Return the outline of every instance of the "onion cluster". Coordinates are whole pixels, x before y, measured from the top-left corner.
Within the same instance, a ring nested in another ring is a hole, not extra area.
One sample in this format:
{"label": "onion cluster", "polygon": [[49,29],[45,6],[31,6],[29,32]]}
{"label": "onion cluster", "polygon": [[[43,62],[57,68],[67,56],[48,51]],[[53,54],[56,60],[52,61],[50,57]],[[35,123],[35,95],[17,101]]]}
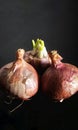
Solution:
{"label": "onion cluster", "polygon": [[26,51],[23,49],[18,49],[16,52],[16,57],[15,61],[9,63],[3,66],[0,70],[0,85],[7,91],[13,95],[11,96],[17,97],[24,100],[27,100],[33,96],[38,92],[39,86],[40,86],[42,92],[51,97],[52,100],[55,100],[61,102],[65,99],[69,98],[70,97],[75,94],[78,90],[78,68],[72,64],[66,63],[61,62],[61,61],[63,58],[59,55],[57,51],[55,50],[48,52],[46,48],[43,40],[37,38],[36,43],[33,39],[32,41],[33,49],[28,51]]}

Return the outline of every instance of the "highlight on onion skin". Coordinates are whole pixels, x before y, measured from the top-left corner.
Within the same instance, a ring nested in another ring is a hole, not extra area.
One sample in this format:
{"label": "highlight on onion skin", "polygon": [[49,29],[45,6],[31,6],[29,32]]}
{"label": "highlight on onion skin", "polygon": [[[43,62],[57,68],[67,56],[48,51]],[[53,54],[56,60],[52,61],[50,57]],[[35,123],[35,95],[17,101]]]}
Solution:
{"label": "highlight on onion skin", "polygon": [[43,88],[41,88],[44,93],[51,97],[52,100],[61,102],[65,99],[69,98],[76,93],[77,93],[78,89],[78,68],[75,66],[71,64],[67,63],[60,62],[62,61],[60,60],[64,59],[58,54],[56,50],[54,50],[48,54],[50,55],[52,61],[52,65],[46,70],[42,76],[41,81],[41,87]]}
{"label": "highlight on onion skin", "polygon": [[13,62],[7,64],[3,66],[0,70],[0,86],[9,91],[12,95],[24,100],[27,100],[36,94],[38,90],[38,86],[39,80],[37,71],[29,64],[25,61],[23,57],[24,57],[25,51],[24,49],[18,49],[16,53],[16,60]]}
{"label": "highlight on onion skin", "polygon": [[29,51],[25,52],[25,54],[24,58],[26,61],[27,62],[31,64],[38,72],[40,74],[42,74],[51,64],[51,60],[46,49],[44,41],[40,39],[37,39],[36,42],[33,40],[32,41],[33,49]]}

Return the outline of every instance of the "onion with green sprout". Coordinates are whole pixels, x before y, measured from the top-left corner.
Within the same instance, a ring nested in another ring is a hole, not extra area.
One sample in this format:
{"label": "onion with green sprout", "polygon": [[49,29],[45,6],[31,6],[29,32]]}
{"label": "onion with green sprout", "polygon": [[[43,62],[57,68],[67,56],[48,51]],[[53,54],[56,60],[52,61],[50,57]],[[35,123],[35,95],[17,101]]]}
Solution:
{"label": "onion with green sprout", "polygon": [[35,67],[35,68],[39,73],[40,74],[41,74],[50,66],[51,62],[51,60],[48,53],[46,48],[45,45],[44,41],[41,39],[37,39],[36,42],[33,40],[32,39],[32,43],[33,49],[29,51],[28,50],[25,54],[25,57],[24,57],[27,62],[31,64],[31,65]]}

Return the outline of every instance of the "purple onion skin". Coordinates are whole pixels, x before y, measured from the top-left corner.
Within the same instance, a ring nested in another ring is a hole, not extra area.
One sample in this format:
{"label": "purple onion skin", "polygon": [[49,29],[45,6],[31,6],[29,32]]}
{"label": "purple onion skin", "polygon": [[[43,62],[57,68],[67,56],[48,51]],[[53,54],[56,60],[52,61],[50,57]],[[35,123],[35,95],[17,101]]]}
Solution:
{"label": "purple onion skin", "polygon": [[63,100],[68,98],[75,94],[78,90],[78,68],[75,66],[71,64],[65,63],[60,62],[60,64],[56,66],[53,66],[53,65],[48,68],[44,73],[42,76],[41,81],[41,87],[43,88],[41,88],[43,92],[51,97],[51,99],[55,100],[56,101],[62,102]]}
{"label": "purple onion skin", "polygon": [[39,75],[42,75],[47,68],[50,67],[51,63],[51,60],[49,56],[46,58],[41,58],[41,59],[34,56],[33,56],[31,52],[33,51],[27,51],[26,53],[25,51],[25,56],[24,57],[25,61],[32,65],[37,71]]}
{"label": "purple onion skin", "polygon": [[27,100],[33,96],[38,92],[39,79],[37,71],[34,68],[34,67],[29,64],[23,59],[23,55],[25,55],[22,53],[26,52],[22,49],[18,49],[17,52],[18,52],[16,58],[17,59],[13,62],[7,64],[2,67],[1,66],[0,73],[0,85],[6,90],[14,96],[20,98],[18,99]]}

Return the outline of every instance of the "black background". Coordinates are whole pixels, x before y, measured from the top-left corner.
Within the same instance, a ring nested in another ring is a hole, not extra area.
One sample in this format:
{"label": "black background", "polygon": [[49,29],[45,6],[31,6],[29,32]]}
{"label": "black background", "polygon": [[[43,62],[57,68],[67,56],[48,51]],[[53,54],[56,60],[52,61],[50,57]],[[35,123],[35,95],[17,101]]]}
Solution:
{"label": "black background", "polygon": [[[77,50],[77,41],[78,43],[77,34],[78,25],[77,20],[77,2],[74,0],[0,0],[0,67],[1,67],[7,63],[13,61],[15,58],[15,53],[18,48],[25,48],[23,49],[28,50],[32,49],[31,39],[37,40],[35,39],[40,38],[44,40],[46,45],[47,50],[51,50],[56,49],[61,54],[64,59],[64,62],[68,62],[78,66]],[[53,130],[59,130],[74,129],[78,128],[76,117],[78,116],[78,96],[77,94],[62,103],[55,103],[46,97],[40,92],[38,92],[32,99],[26,102],[17,110],[14,113],[10,114],[7,111],[7,106],[4,106],[0,105],[0,126],[2,130]],[[4,108],[5,107],[6,110],[3,110]]]}

